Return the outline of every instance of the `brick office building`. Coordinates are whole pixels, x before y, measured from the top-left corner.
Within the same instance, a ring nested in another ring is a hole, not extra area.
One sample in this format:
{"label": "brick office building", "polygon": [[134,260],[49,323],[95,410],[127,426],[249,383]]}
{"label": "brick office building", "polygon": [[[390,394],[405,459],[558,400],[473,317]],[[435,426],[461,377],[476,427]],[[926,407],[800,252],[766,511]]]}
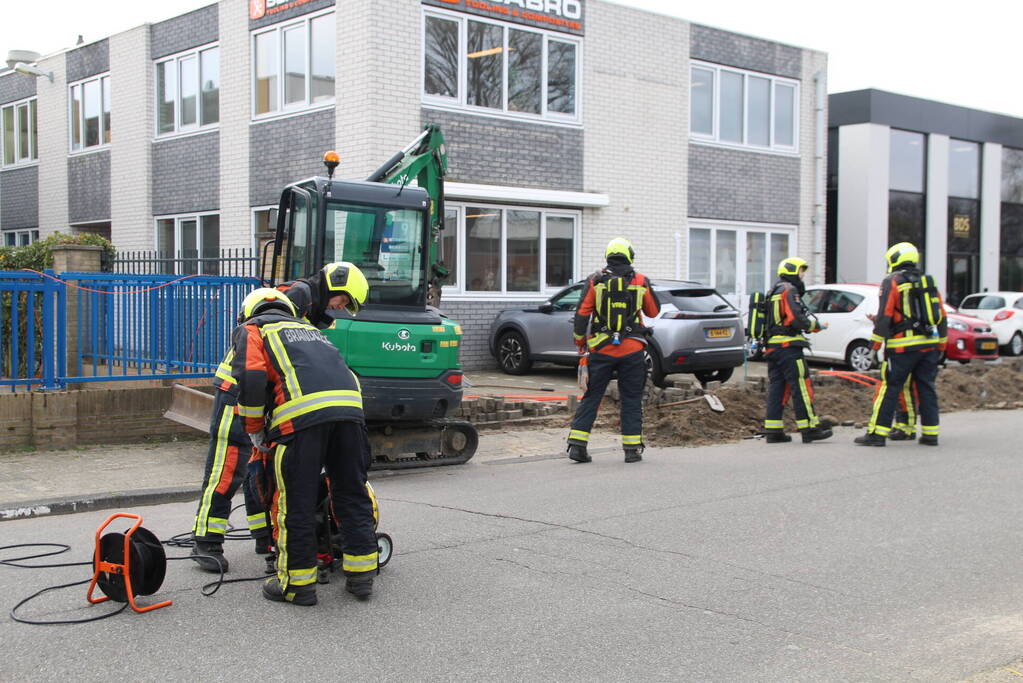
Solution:
{"label": "brick office building", "polygon": [[624,234],[636,245],[639,267],[651,276],[705,281],[736,298],[770,285],[776,260],[795,253],[815,264],[814,279],[823,276],[824,228],[825,55],[596,0],[387,0],[226,1],[42,58],[36,65],[54,79],[0,71],[0,121],[5,122],[0,173],[0,225],[9,244],[58,230],[93,231],[109,236],[118,248],[208,254],[222,248],[253,247],[284,184],[322,172],[322,151],[336,148],[342,156],[339,177],[363,178],[428,123],[440,123],[448,143],[447,225],[441,249],[454,274],[444,293],[444,311],[464,325],[462,364],[470,368],[490,365],[485,331],[497,309],[536,303],[599,266],[608,239]]}

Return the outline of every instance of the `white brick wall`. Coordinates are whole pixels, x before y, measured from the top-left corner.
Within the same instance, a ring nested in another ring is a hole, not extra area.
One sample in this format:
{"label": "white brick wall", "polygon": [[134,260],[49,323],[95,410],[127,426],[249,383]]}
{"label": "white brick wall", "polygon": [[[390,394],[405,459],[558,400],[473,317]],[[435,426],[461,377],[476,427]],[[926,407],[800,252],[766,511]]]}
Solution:
{"label": "white brick wall", "polygon": [[152,249],[154,244],[150,186],[152,173],[150,148],[153,126],[153,99],[152,70],[149,58],[149,26],[143,26],[112,36],[109,43],[111,88],[111,187],[113,191],[111,199],[111,240],[119,250]]}
{"label": "white brick wall", "polygon": [[[797,255],[811,264],[807,280],[813,283],[823,283],[825,278],[826,226],[825,204],[827,120],[827,54],[809,50],[803,50],[802,57],[800,131],[800,214],[797,238]],[[823,107],[822,130],[818,130],[816,110],[818,102],[818,86],[823,90],[819,99]],[[822,138],[822,156],[818,164],[816,157],[818,133]],[[819,225],[815,225],[814,218],[819,200]],[[814,77],[818,73],[822,75],[819,85],[815,84]],[[816,231],[820,231],[820,241],[818,245]]]}
{"label": "white brick wall", "polygon": [[38,152],[39,156],[38,176],[39,180],[39,228],[41,237],[56,231],[68,233],[68,183],[67,160],[69,148],[67,88],[64,52],[42,60],[37,64],[43,70],[54,74],[53,84],[46,78],[37,79]]}
{"label": "white brick wall", "polygon": [[631,239],[637,252],[637,269],[651,277],[673,277],[675,273],[675,231],[685,234],[687,207],[687,167],[689,22],[598,1],[587,2],[586,33],[581,87],[584,123],[585,149],[584,190],[608,194],[612,203],[608,207],[584,211],[581,253],[582,275],[604,265],[603,252],[609,240],[619,235]]}
{"label": "white brick wall", "polygon": [[250,47],[248,5],[245,0],[222,0],[219,4],[220,58],[220,191],[220,240],[222,248],[253,247],[251,210],[249,204],[249,123],[251,118]]}

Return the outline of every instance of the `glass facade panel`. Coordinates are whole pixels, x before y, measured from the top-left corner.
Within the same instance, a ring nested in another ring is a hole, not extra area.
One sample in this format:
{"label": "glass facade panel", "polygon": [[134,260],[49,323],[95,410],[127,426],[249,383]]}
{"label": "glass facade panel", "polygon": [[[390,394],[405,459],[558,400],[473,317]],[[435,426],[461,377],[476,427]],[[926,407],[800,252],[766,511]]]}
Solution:
{"label": "glass facade panel", "polygon": [[543,41],[542,34],[508,29],[508,110],[513,111],[541,114],[541,107]]}
{"label": "glass facade panel", "polygon": [[1023,204],[1023,151],[1006,147],[1002,149],[1001,201]]}
{"label": "glass facade panel", "polygon": [[732,294],[736,292],[736,277],[737,255],[736,232],[732,230],[716,230],[715,267],[715,278],[714,287],[722,294]]}
{"label": "glass facade panel", "polygon": [[81,111],[81,86],[76,85],[71,87],[71,138],[72,150],[78,150],[82,148]]}
{"label": "glass facade panel", "polygon": [[889,186],[891,190],[920,193],[925,192],[925,143],[926,139],[923,134],[893,129],[890,133],[890,173]]}
{"label": "glass facade panel", "polygon": [[310,98],[312,103],[328,101],[335,98],[335,77],[336,71],[335,48],[335,34],[334,15],[331,14],[313,19],[310,27],[311,35],[310,72]]}
{"label": "glass facade panel", "polygon": [[425,27],[425,59],[424,90],[427,95],[458,98],[459,33],[459,22],[431,16],[427,16]]}
{"label": "glass facade panel", "polygon": [[38,123],[37,112],[37,105],[36,100],[31,100],[29,104],[30,110],[31,142],[30,155],[32,159],[38,159],[37,140]]}
{"label": "glass facade panel", "polygon": [[691,133],[713,135],[714,76],[714,72],[708,69],[694,67],[691,71]]}
{"label": "glass facade panel", "polygon": [[176,77],[173,60],[156,64],[157,115],[157,127],[158,133],[169,133],[175,131],[176,87]]}
{"label": "glass facade panel", "polygon": [[22,160],[26,160],[30,158],[30,124],[29,107],[27,103],[17,108],[18,131],[18,157]]}
{"label": "glass facade panel", "polygon": [[711,256],[711,230],[703,228],[691,228],[689,234],[688,279],[706,284],[711,284],[710,260]]}
{"label": "glass facade panel", "polygon": [[83,83],[83,97],[84,143],[85,147],[100,145],[101,90],[99,80]]}
{"label": "glass facade panel", "polygon": [[527,292],[538,292],[540,288],[539,270],[540,266],[540,213],[535,211],[509,210],[505,212],[507,217],[507,229],[506,250],[507,256],[506,291]]}
{"label": "glass facade panel", "polygon": [[1004,202],[1001,207],[1000,263],[999,268],[999,289],[1003,291],[1023,291],[1023,203],[1014,203]]}
{"label": "glass facade panel", "polygon": [[2,127],[3,161],[4,164],[13,164],[15,160],[15,116],[14,107],[4,107],[2,110]]}
{"label": "glass facade panel", "polygon": [[467,291],[500,291],[502,286],[501,279],[502,210],[486,207],[465,207],[466,277]]}
{"label": "glass facade panel", "polygon": [[774,277],[777,271],[777,267],[780,262],[789,256],[789,236],[785,234],[772,233],[770,237],[770,250],[769,273],[773,284]]}
{"label": "glass facade panel", "polygon": [[977,143],[960,140],[951,139],[949,149],[949,196],[974,199],[979,198],[980,147]]}
{"label": "glass facade panel", "polygon": [[747,121],[748,143],[765,147],[770,145],[770,129],[771,111],[770,104],[771,82],[767,79],[755,77],[748,77],[748,90],[749,104],[747,108]]}
{"label": "glass facade panel", "polygon": [[546,220],[546,287],[560,287],[568,285],[572,281],[573,275],[575,219],[569,216],[548,216]]}
{"label": "glass facade panel", "polygon": [[442,284],[455,287],[459,286],[458,269],[458,252],[459,214],[457,209],[445,209],[445,228],[438,243],[438,261],[451,272]]}
{"label": "glass facade panel", "polygon": [[746,237],[746,293],[766,290],[769,285],[766,281],[767,268],[766,264],[767,254],[767,233],[747,232]]}
{"label": "glass facade panel", "polygon": [[889,213],[888,244],[895,244],[901,242],[911,242],[923,253],[925,249],[926,226],[925,221],[925,195],[915,193],[891,191],[889,195]]}
{"label": "glass facade panel", "polygon": [[948,302],[955,306],[967,295],[977,291],[979,280],[980,204],[977,200],[950,198],[948,204],[948,251],[947,294]]}
{"label": "glass facade panel", "polygon": [[196,125],[198,121],[198,59],[194,56],[179,60],[180,111],[179,118],[179,126],[183,128]]}
{"label": "glass facade panel", "polygon": [[468,21],[468,51],[467,55],[468,65],[468,105],[497,109],[503,109],[502,99],[504,90],[503,75],[503,27],[474,21]]}
{"label": "glass facade panel", "polygon": [[744,107],[743,84],[743,75],[723,70],[720,74],[720,82],[721,95],[719,121],[719,137],[722,141],[739,143],[743,142],[743,113]]}
{"label": "glass facade panel", "polygon": [[203,51],[200,56],[201,114],[201,125],[207,125],[219,122],[219,48],[213,48]]}
{"label": "glass facade panel", "polygon": [[547,107],[548,111],[563,114],[572,115],[576,114],[576,45],[559,41],[549,40],[548,45],[547,83],[548,89]]}
{"label": "glass facade panel", "polygon": [[257,115],[278,110],[278,61],[277,38],[276,33],[271,31],[256,36],[255,41],[256,63],[255,107]]}
{"label": "glass facade panel", "polygon": [[306,59],[306,35],[305,26],[297,26],[283,31],[284,49],[284,104],[287,105],[306,101],[305,89]]}
{"label": "glass facade panel", "polygon": [[208,275],[217,275],[219,271],[218,267],[219,249],[219,215],[208,215],[200,217],[201,225],[201,244],[200,257],[205,260],[202,265],[201,273]]}
{"label": "glass facade panel", "polygon": [[110,78],[106,77],[101,79],[102,101],[102,137],[104,144],[110,143],[111,139],[111,101]]}
{"label": "glass facade panel", "polygon": [[790,147],[794,146],[794,140],[795,118],[794,114],[795,106],[795,88],[789,85],[781,84],[775,84],[775,103],[774,144]]}

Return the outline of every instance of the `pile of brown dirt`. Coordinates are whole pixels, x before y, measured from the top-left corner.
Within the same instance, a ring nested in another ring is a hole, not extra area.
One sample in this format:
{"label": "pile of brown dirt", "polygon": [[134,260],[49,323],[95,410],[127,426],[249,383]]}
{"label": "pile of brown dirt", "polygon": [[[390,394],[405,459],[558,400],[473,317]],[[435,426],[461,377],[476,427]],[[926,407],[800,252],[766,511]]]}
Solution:
{"label": "pile of brown dirt", "polygon": [[[725,413],[714,413],[703,400],[682,405],[659,408],[651,401],[644,408],[644,441],[650,446],[697,446],[739,440],[762,432],[765,404],[765,392],[757,384],[737,385],[727,384],[714,393],[725,406]],[[949,365],[940,370],[937,384],[940,408],[943,412],[966,410],[1023,408],[1023,363],[1012,359],[993,364]],[[875,389],[831,376],[815,375],[815,406],[820,415],[836,424],[863,427],[869,416]],[[619,426],[617,401],[604,399],[595,429],[617,431]],[[795,430],[791,407],[786,407],[787,431]]]}

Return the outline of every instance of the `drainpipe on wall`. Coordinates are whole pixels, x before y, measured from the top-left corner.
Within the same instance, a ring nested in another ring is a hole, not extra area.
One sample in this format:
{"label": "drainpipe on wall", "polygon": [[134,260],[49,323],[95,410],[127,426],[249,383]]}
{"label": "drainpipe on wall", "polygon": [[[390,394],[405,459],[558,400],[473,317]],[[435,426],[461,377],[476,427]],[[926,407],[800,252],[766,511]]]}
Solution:
{"label": "drainpipe on wall", "polygon": [[681,263],[682,241],[682,234],[676,231],[674,234],[675,246],[675,280],[681,280]]}
{"label": "drainpipe on wall", "polygon": [[825,151],[826,132],[824,115],[826,92],[826,77],[824,71],[819,71],[814,75],[815,93],[815,147],[814,170],[814,208],[812,221],[814,228],[814,265],[815,281],[824,282],[825,264],[825,186],[826,182],[825,173],[826,166]]}

